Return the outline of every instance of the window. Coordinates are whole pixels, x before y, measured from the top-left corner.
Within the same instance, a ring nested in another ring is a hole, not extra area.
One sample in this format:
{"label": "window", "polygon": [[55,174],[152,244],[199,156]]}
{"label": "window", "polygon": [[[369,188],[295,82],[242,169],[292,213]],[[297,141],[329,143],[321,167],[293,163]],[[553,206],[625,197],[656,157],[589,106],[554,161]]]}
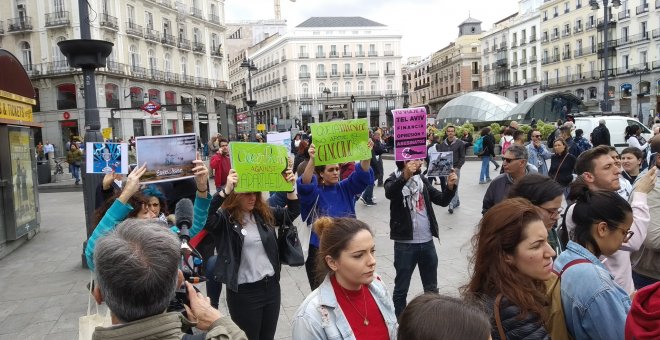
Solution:
{"label": "window", "polygon": [[106,107],[111,108],[118,108],[120,107],[119,102],[119,89],[118,85],[110,83],[106,83],[108,84],[105,84],[105,91]]}
{"label": "window", "polygon": [[364,95],[364,83],[363,81],[359,81],[358,84],[358,94],[360,95]]}
{"label": "window", "polygon": [[134,71],[139,67],[140,63],[139,55],[137,47],[134,45],[130,45],[129,50],[131,66]]}
{"label": "window", "polygon": [[331,86],[331,90],[334,95],[338,95],[339,91],[339,86],[337,82],[333,82]]}
{"label": "window", "polygon": [[317,75],[325,75],[325,69],[324,64],[321,64],[317,65]]}
{"label": "window", "polygon": [[[172,71],[171,61],[171,57],[169,53],[166,53],[164,56],[164,71],[167,73],[171,73]],[[169,76],[169,74],[166,74],[166,76]]]}
{"label": "window", "polygon": [[376,93],[378,90],[377,82],[375,81],[371,81],[370,86],[370,90],[372,95]]}
{"label": "window", "polygon": [[200,43],[201,41],[201,33],[199,29],[195,27],[193,30],[193,42],[196,43]]}
{"label": "window", "polygon": [[154,50],[149,48],[148,53],[149,68],[152,72],[153,71],[157,69],[157,59],[155,56]]}
{"label": "window", "polygon": [[644,38],[647,39],[648,37],[648,29],[647,22],[643,21],[645,22],[641,22],[640,25],[641,32]]}
{"label": "window", "polygon": [[387,89],[388,93],[391,93],[393,90],[393,81],[391,80],[387,80],[386,85],[386,91]]}
{"label": "window", "polygon": [[326,87],[324,82],[323,84],[322,82],[318,84],[318,92],[319,94],[323,93]]}
{"label": "window", "polygon": [[629,68],[629,56],[627,55],[622,55],[622,65],[627,71]]}
{"label": "window", "polygon": [[336,76],[337,74],[338,76],[338,68],[337,64],[332,64],[331,67],[331,74]]}
{"label": "window", "polygon": [[133,6],[129,5],[127,5],[127,16],[129,24],[135,24],[136,21],[135,16],[135,9]]}
{"label": "window", "polygon": [[57,85],[57,109],[60,110],[69,109],[73,109],[77,108],[76,97],[76,91],[75,84],[69,83]]}
{"label": "window", "polygon": [[347,63],[345,63],[344,66],[345,66],[344,69],[344,73],[348,75],[349,74],[351,73],[351,64]]}
{"label": "window", "polygon": [[54,46],[53,44],[53,52],[54,68],[57,69],[64,69],[68,68],[68,64],[67,63],[66,58],[61,51],[57,43],[65,40],[66,38],[62,36],[61,36],[56,39]]}
{"label": "window", "polygon": [[309,85],[307,83],[303,83],[301,86],[301,91],[303,95],[308,95],[309,93]]}
{"label": "window", "polygon": [[171,28],[171,23],[169,19],[163,18],[163,36],[166,37],[170,36],[172,35]]}
{"label": "window", "polygon": [[331,45],[330,48],[330,56],[337,56],[337,54],[336,45]]}
{"label": "window", "polygon": [[159,103],[161,103],[160,94],[160,90],[156,89],[150,89],[147,91],[149,100],[152,101]]}
{"label": "window", "polygon": [[345,92],[350,93],[352,90],[352,83],[347,81],[344,86],[344,91],[347,91]]}
{"label": "window", "polygon": [[22,56],[22,61],[24,68],[28,71],[32,71],[33,68],[32,61],[31,45],[27,42],[22,42],[20,45]]}
{"label": "window", "polygon": [[175,91],[166,91],[165,94],[165,104],[168,105],[176,105],[177,103],[177,99],[176,101],[177,96]]}
{"label": "window", "polygon": [[180,65],[181,75],[185,77],[186,75],[187,77],[187,61],[185,57],[181,57],[181,61]]}
{"label": "window", "polygon": [[145,24],[147,29],[152,30],[153,30],[154,27],[153,22],[153,15],[151,12],[147,11],[145,11]]}
{"label": "window", "polygon": [[363,63],[358,63],[357,66],[357,74],[364,74],[363,65]]}

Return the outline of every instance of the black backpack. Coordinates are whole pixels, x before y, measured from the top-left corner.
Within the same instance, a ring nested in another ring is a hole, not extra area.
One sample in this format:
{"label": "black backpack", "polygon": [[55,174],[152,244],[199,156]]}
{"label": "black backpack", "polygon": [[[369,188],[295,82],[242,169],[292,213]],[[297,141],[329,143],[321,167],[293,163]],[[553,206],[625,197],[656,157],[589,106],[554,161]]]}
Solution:
{"label": "black backpack", "polygon": [[569,210],[573,205],[574,207],[574,203],[570,203],[572,204],[568,204],[563,214],[561,219],[561,223],[557,226],[557,234],[561,247],[561,249],[566,249],[567,244],[570,238],[566,223],[566,216]]}

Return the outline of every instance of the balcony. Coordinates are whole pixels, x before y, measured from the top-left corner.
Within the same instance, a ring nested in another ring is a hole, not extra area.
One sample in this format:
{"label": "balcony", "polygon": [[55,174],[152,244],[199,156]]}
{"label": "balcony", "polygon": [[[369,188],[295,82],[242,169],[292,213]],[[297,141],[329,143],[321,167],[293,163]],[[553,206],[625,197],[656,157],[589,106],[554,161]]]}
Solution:
{"label": "balcony", "polygon": [[375,76],[377,77],[380,74],[379,71],[368,71],[368,75],[372,77]]}
{"label": "balcony", "polygon": [[176,41],[174,36],[169,34],[164,33],[161,40],[161,43],[165,45],[176,46]]}
{"label": "balcony", "polygon": [[585,24],[585,30],[588,31],[593,29],[596,28],[596,24],[594,22],[590,22]]}
{"label": "balcony", "polygon": [[520,41],[520,46],[523,46],[527,44],[527,42],[526,38],[521,38]]}
{"label": "balcony", "polygon": [[529,60],[530,63],[534,63],[537,62],[538,58],[537,59],[537,55],[532,55]]}
{"label": "balcony", "polygon": [[331,51],[329,54],[329,58],[338,58],[339,56],[339,54],[335,51]]}
{"label": "balcony", "polygon": [[309,79],[311,76],[309,72],[302,72],[300,73],[299,74],[299,78],[302,79]]}
{"label": "balcony", "polygon": [[99,21],[101,27],[108,28],[112,30],[118,30],[118,18],[113,16],[106,13],[101,13],[100,19],[100,23]]}
{"label": "balcony", "polygon": [[622,10],[622,11],[618,13],[618,20],[630,19],[630,10],[628,9],[625,10]]}
{"label": "balcony", "polygon": [[554,41],[559,39],[560,37],[561,36],[557,33],[558,34],[553,34],[551,37],[551,41]]}
{"label": "balcony", "polygon": [[203,17],[202,10],[198,8],[194,7],[191,7],[190,10],[190,14],[194,17],[201,19],[203,19]]}
{"label": "balcony", "polygon": [[205,44],[203,43],[197,42],[193,42],[192,47],[193,52],[198,53],[205,53]]}
{"label": "balcony", "polygon": [[660,29],[654,29],[652,32],[652,37],[653,39],[660,38]]}
{"label": "balcony", "polygon": [[571,59],[571,53],[570,51],[566,51],[562,53],[562,60],[567,60]]}
{"label": "balcony", "polygon": [[511,68],[517,68],[518,66],[518,60],[513,60],[510,65]]}
{"label": "balcony", "polygon": [[309,58],[309,54],[307,53],[299,53],[298,56],[299,59],[307,59]]}
{"label": "balcony", "polygon": [[316,52],[316,53],[315,57],[318,58],[325,58],[326,56],[327,55],[323,52]]}
{"label": "balcony", "polygon": [[395,75],[395,71],[393,70],[385,70],[384,74],[387,76],[393,76]]}
{"label": "balcony", "polygon": [[542,37],[541,43],[544,44],[548,42],[549,40],[548,36],[543,36],[545,37]]}
{"label": "balcony", "polygon": [[394,56],[394,51],[384,51],[384,56]]}
{"label": "balcony", "polygon": [[378,52],[376,51],[369,51],[368,54],[369,57],[378,57]]}
{"label": "balcony", "polygon": [[22,17],[10,19],[8,21],[8,27],[7,31],[8,33],[17,32],[23,32],[32,31],[33,29],[31,17],[27,16]]}
{"label": "balcony", "polygon": [[353,73],[350,71],[347,71],[343,72],[343,77],[346,78],[351,78],[353,77]]}
{"label": "balcony", "polygon": [[154,41],[155,42],[159,42],[160,40],[160,32],[150,28],[145,28],[145,32],[144,36],[146,40]]}
{"label": "balcony", "polygon": [[364,71],[360,70],[359,69],[356,73],[356,77],[366,77],[366,73]]}
{"label": "balcony", "polygon": [[220,18],[217,14],[210,14],[209,17],[209,21],[215,24],[221,25]]}
{"label": "balcony", "polygon": [[570,36],[571,32],[570,33],[570,29],[566,30],[565,29],[562,33],[562,37],[566,37]]}
{"label": "balcony", "polygon": [[316,74],[316,78],[319,79],[326,79],[327,77],[327,72],[317,72]]}
{"label": "balcony", "polygon": [[170,0],[159,0],[158,2],[162,5],[169,8],[173,8],[172,3],[172,1]]}
{"label": "balcony", "polygon": [[126,34],[131,35],[137,37],[143,37],[143,27],[134,23],[134,22],[129,21],[127,22],[126,23]]}
{"label": "balcony", "polygon": [[496,63],[498,67],[502,67],[506,66],[508,62],[506,58],[500,58],[502,59],[498,59]]}
{"label": "balcony", "polygon": [[519,64],[520,66],[524,66],[527,65],[528,61],[527,63],[527,58],[523,57],[524,58],[520,59]]}
{"label": "balcony", "polygon": [[69,11],[60,11],[58,12],[49,13],[45,14],[46,21],[45,26],[47,27],[66,26],[70,25]]}
{"label": "balcony", "polygon": [[330,74],[330,78],[339,78],[341,76],[340,73],[336,72],[331,72]]}
{"label": "balcony", "polygon": [[[614,41],[615,42],[615,46],[620,46],[630,44],[647,41],[650,37],[648,32],[649,31],[638,34],[629,36],[626,36]],[[603,47],[599,45],[599,50]]]}
{"label": "balcony", "polygon": [[365,55],[364,51],[358,51],[357,53],[356,51],[355,57],[365,57]]}
{"label": "balcony", "polygon": [[220,47],[216,47],[212,46],[211,49],[211,55],[212,57],[216,57],[223,58],[223,52],[221,48]]}
{"label": "balcony", "polygon": [[178,45],[177,45],[179,49],[188,50],[192,49],[191,48],[191,44],[190,40],[183,38],[179,38],[178,43]]}
{"label": "balcony", "polygon": [[[660,69],[660,61],[653,61],[652,64],[652,69]],[[657,1],[656,4],[658,3]]]}
{"label": "balcony", "polygon": [[487,72],[491,70],[491,66],[489,65],[484,65],[484,69],[483,67],[484,72]]}
{"label": "balcony", "polygon": [[517,46],[517,40],[513,40],[511,43],[511,46],[509,47],[513,48],[517,48],[518,44]]}
{"label": "balcony", "polygon": [[636,14],[639,15],[643,14],[648,13],[649,9],[648,3],[645,3],[636,7]]}
{"label": "balcony", "polygon": [[346,57],[344,58],[348,57],[348,58],[352,57],[352,52],[346,52],[345,50],[342,54],[342,57]]}
{"label": "balcony", "polygon": [[[598,22],[597,26],[596,26],[598,31],[600,32],[600,31],[604,30],[604,23],[603,19],[599,19]],[[609,27],[607,28],[611,29],[616,27],[617,22],[618,21],[611,19],[608,25]]]}
{"label": "balcony", "polygon": [[576,26],[573,28],[574,34],[582,33],[581,32],[583,31],[583,27],[581,26]]}
{"label": "balcony", "polygon": [[530,38],[529,42],[532,43],[536,42],[537,40],[536,36],[534,35],[536,34],[532,34],[530,37]]}

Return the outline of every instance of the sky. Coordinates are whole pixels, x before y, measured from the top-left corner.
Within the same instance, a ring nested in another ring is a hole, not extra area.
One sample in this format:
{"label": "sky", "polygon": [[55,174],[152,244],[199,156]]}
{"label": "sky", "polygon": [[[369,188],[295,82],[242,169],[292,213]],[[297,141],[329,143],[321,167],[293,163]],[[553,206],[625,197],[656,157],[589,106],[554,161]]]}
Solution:
{"label": "sky", "polygon": [[[494,23],[518,11],[518,0],[461,0],[457,1],[437,0],[297,0],[293,3],[289,0],[281,0],[282,18],[287,20],[288,28],[293,28],[312,16],[361,16],[388,26],[402,35],[402,54],[404,63],[407,57],[416,56],[426,57],[449,44],[458,36],[458,25],[470,16],[482,21],[482,29],[487,32]],[[244,20],[274,19],[274,0],[225,0],[225,22],[233,22]]]}

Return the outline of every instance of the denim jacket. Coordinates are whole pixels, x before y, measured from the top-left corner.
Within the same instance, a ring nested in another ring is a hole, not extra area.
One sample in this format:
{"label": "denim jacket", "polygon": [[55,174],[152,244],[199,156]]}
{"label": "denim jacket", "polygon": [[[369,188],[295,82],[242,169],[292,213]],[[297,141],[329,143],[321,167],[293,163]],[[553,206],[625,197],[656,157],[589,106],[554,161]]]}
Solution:
{"label": "denim jacket", "polygon": [[554,268],[558,273],[570,261],[578,259],[588,259],[592,264],[586,263],[576,264],[566,270],[561,277],[561,299],[567,328],[575,339],[623,339],[627,314],[631,306],[631,301],[626,291],[619,286],[600,260],[585,248],[570,240],[566,249],[555,261]]}
{"label": "denim jacket", "polygon": [[[323,283],[306,298],[296,312],[293,322],[293,340],[306,340],[310,339],[323,340],[356,340],[355,336],[348,322],[337,301],[329,275],[327,275]],[[377,275],[368,287],[384,318],[389,334],[389,340],[396,340],[398,325],[393,306],[385,285]]]}
{"label": "denim jacket", "polygon": [[527,146],[528,156],[528,164],[531,164],[537,167],[539,173],[543,175],[548,176],[548,169],[547,165],[546,160],[552,158],[552,153],[547,149],[545,145],[541,144],[539,148],[536,148],[532,142]]}

